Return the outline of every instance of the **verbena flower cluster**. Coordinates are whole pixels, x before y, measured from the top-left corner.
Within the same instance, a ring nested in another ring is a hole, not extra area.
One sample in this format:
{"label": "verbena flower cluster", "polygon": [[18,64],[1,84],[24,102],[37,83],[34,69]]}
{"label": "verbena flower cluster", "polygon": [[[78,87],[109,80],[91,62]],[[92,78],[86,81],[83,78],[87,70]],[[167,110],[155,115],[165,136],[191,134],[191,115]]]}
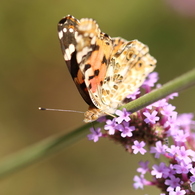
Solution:
{"label": "verbena flower cluster", "polygon": [[[122,144],[129,153],[135,153],[133,154],[141,153],[143,156],[146,152],[150,152],[156,159],[160,159],[160,163],[156,164],[150,165],[148,161],[139,163],[139,168],[137,169],[138,175],[134,176],[134,188],[136,189],[141,188],[142,189],[146,186],[156,186],[161,189],[163,195],[167,194],[174,195],[195,194],[195,121],[193,121],[193,114],[190,113],[186,114],[178,114],[175,110],[176,107],[167,102],[179,94],[175,93],[150,105],[134,113],[130,113],[125,109],[116,111],[117,117],[112,119],[100,118],[99,122],[105,122],[104,131],[102,133],[100,128],[95,129],[93,128],[90,129],[91,133],[88,137],[88,139],[97,142],[100,137],[108,137],[116,142]],[[133,94],[128,96],[127,99],[131,101],[139,98],[142,94],[149,93],[152,89],[161,87],[160,84],[155,84],[158,80],[158,74],[153,71],[148,77],[140,89]],[[153,179],[149,180],[145,177],[146,173],[151,175]],[[147,149],[144,147],[147,145]]]}

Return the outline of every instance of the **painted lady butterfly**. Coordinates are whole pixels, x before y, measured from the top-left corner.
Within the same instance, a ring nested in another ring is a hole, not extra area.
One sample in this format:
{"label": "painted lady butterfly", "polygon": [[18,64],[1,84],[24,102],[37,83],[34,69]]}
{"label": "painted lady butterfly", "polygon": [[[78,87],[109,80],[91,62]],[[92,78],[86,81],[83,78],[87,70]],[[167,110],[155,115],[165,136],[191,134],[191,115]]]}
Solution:
{"label": "painted lady butterfly", "polygon": [[152,72],[155,67],[156,61],[149,53],[149,48],[145,45],[137,40],[127,41],[119,37],[113,38],[102,32],[95,20],[86,18],[81,19],[80,21],[70,15],[68,15],[60,20],[58,24],[58,34],[63,55],[71,75],[79,91],[83,98],[89,106],[89,110],[85,112],[84,122],[91,122],[106,114],[110,115],[114,114],[117,108],[123,104],[123,101],[127,95],[132,94],[140,87],[149,73]]}

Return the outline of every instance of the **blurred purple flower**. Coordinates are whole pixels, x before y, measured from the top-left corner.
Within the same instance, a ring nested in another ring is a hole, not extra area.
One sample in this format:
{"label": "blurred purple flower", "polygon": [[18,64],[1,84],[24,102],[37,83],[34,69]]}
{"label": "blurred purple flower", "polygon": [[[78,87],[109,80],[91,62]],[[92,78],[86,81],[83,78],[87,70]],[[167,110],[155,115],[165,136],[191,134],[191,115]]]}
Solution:
{"label": "blurred purple flower", "polygon": [[166,0],[167,3],[174,9],[178,12],[182,14],[182,15],[191,16],[189,17],[194,17],[195,15],[195,1],[193,0]]}
{"label": "blurred purple flower", "polygon": [[140,177],[136,175],[135,174],[133,181],[134,179],[134,184],[133,185],[135,189],[141,188],[142,190],[145,184],[145,180],[146,181],[143,176],[140,176]]}
{"label": "blurred purple flower", "polygon": [[178,186],[174,189],[176,190],[169,191],[169,195],[185,195],[186,193],[186,191],[181,189],[181,188],[182,187]]}
{"label": "blurred purple flower", "polygon": [[157,108],[163,108],[163,107],[168,105],[168,103],[166,99],[162,99],[152,104],[152,106],[156,107]]}
{"label": "blurred purple flower", "polygon": [[159,77],[158,79],[158,73],[157,72],[153,72],[149,74],[148,77],[144,82],[142,86],[144,87],[145,86],[154,87],[154,84],[158,81]]}
{"label": "blurred purple flower", "polygon": [[93,129],[95,128],[90,128],[90,130],[92,134],[90,134],[87,136],[89,140],[94,140],[92,141],[96,142],[100,139],[98,138],[102,136],[101,129],[102,128]]}
{"label": "blurred purple flower", "polygon": [[148,168],[149,162],[150,161],[142,162],[144,161],[140,161],[139,164],[141,166],[137,169],[137,173],[138,171],[139,173],[140,171],[141,175],[147,174],[145,173],[149,171],[149,166]]}
{"label": "blurred purple flower", "polygon": [[158,122],[159,118],[160,117],[156,116],[158,113],[158,112],[154,110],[151,114],[149,111],[146,111],[142,113],[147,117],[147,118],[143,120],[147,123],[150,123],[155,124],[157,120]]}
{"label": "blurred purple flower", "polygon": [[176,160],[179,162],[185,162],[187,166],[188,163],[191,163],[192,160],[191,159],[189,156],[191,155],[191,150],[185,150],[187,149],[183,146],[179,147],[179,148],[176,154],[178,154],[176,156]]}
{"label": "blurred purple flower", "polygon": [[159,166],[157,165],[153,165],[153,168],[152,166],[153,170],[151,171],[151,175],[155,175],[156,178],[163,178],[161,177],[167,178],[169,174],[169,170],[170,172],[169,168],[164,164],[166,163],[161,162]]}
{"label": "blurred purple flower", "polygon": [[187,137],[189,137],[189,134],[184,132],[183,130],[177,130],[177,131],[173,136],[173,137],[175,140],[175,142],[182,143],[182,142],[186,142],[187,141]]}
{"label": "blurred purple flower", "polygon": [[191,128],[191,124],[192,126],[194,122],[193,119],[194,115],[191,113],[184,113],[186,114],[182,114],[178,115],[177,120],[177,124],[178,124],[183,128],[186,130],[189,130]]}
{"label": "blurred purple flower", "polygon": [[164,154],[167,148],[167,146],[162,144],[161,140],[160,142],[159,140],[157,143],[156,141],[156,146],[155,147],[151,147],[150,152],[151,153],[155,153],[155,158],[159,158],[161,154]]}
{"label": "blurred purple flower", "polygon": [[139,88],[138,90],[133,93],[134,94],[130,94],[125,98],[132,98],[130,99],[134,100],[138,97],[136,96],[140,94]]}
{"label": "blurred purple flower", "polygon": [[171,147],[169,148],[167,147],[166,151],[170,153],[171,157],[172,157],[177,154],[180,148],[179,146],[171,145]]}
{"label": "blurred purple flower", "polygon": [[179,163],[181,164],[174,164],[173,167],[174,168],[176,173],[179,174],[187,174],[192,167],[192,165],[191,164],[187,164],[187,165],[183,162]]}
{"label": "blurred purple flower", "polygon": [[174,97],[178,97],[178,93],[176,92],[174,93],[173,93],[166,97],[167,101],[169,99],[174,99]]}
{"label": "blurred purple flower", "polygon": [[136,140],[135,142],[134,140],[134,145],[132,147],[134,155],[135,153],[136,155],[139,151],[142,155],[146,153],[146,150],[143,148],[145,145],[144,141],[139,142]]}
{"label": "blurred purple flower", "polygon": [[132,131],[136,130],[135,129],[135,127],[133,126],[129,126],[129,122],[124,121],[124,122],[120,124],[116,127],[117,129],[118,130],[122,132],[121,135],[121,137],[124,137],[122,138],[127,137],[131,137],[132,135]]}
{"label": "blurred purple flower", "polygon": [[175,128],[178,124],[177,122],[176,124],[177,116],[177,112],[173,112],[171,116],[169,117],[168,118],[164,125],[165,128],[168,128],[169,126],[169,131],[170,129],[169,134],[170,136],[175,134],[176,130],[175,132]]}
{"label": "blurred purple flower", "polygon": [[131,113],[127,112],[127,111],[124,107],[122,111],[120,110],[116,110],[115,114],[119,116],[119,117],[116,118],[116,122],[121,123],[122,121],[126,121],[126,122],[130,121],[130,116],[129,118],[130,114]]}
{"label": "blurred purple flower", "polygon": [[115,133],[116,128],[118,125],[115,120],[115,118],[112,120],[108,120],[106,121],[106,125],[104,127],[105,130],[108,130],[109,133],[107,134],[112,135]]}
{"label": "blurred purple flower", "polygon": [[179,181],[180,183],[180,178],[176,177],[172,175],[170,176],[169,177],[169,178],[165,180],[165,183],[166,185],[171,187],[172,188],[177,188],[175,187],[180,186]]}
{"label": "blurred purple flower", "polygon": [[172,104],[168,104],[168,105],[163,107],[161,111],[161,114],[168,117],[171,116],[172,116],[173,112],[173,109],[174,111],[176,107],[171,105]]}

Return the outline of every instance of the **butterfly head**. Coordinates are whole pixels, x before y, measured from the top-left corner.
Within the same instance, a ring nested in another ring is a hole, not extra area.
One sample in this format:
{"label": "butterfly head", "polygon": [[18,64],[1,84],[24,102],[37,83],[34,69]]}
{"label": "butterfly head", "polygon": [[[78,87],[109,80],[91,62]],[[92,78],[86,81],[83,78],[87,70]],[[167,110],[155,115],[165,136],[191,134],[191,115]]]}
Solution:
{"label": "butterfly head", "polygon": [[89,123],[95,121],[100,117],[104,115],[100,109],[93,107],[89,107],[89,111],[88,109],[84,114],[84,121],[85,123]]}

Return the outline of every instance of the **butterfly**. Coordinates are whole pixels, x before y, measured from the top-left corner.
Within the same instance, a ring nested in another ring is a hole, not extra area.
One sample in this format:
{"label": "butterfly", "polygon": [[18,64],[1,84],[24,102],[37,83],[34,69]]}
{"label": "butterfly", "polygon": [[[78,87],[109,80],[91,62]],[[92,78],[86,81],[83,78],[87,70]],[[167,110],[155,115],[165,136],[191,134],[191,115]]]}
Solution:
{"label": "butterfly", "polygon": [[78,90],[85,101],[89,105],[89,109],[84,113],[84,122],[88,123],[98,119],[100,117],[106,115],[113,115],[118,107],[123,106],[123,101],[127,95],[132,94],[140,87],[149,73],[153,71],[156,65],[156,59],[149,54],[149,48],[144,44],[137,40],[128,41],[119,37],[113,38],[101,31],[96,21],[88,18],[83,18],[79,20],[70,15],[68,15],[60,20],[58,24],[58,35],[60,42],[63,56],[73,80],[76,85]]}

